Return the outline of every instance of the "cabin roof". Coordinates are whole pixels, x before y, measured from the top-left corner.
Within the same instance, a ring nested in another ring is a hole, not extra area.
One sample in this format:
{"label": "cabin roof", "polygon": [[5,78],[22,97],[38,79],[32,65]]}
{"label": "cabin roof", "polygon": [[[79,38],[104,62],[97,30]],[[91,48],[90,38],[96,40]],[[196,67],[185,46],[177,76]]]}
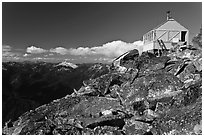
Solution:
{"label": "cabin roof", "polygon": [[167,20],[159,25],[152,30],[156,30],[165,29],[174,30],[189,30],[187,29],[175,20],[172,18],[168,20]]}
{"label": "cabin roof", "polygon": [[188,29],[183,26],[175,20],[172,18],[171,18],[167,20],[157,26],[146,33],[144,34],[146,34],[151,31],[154,30],[187,30],[188,32]]}

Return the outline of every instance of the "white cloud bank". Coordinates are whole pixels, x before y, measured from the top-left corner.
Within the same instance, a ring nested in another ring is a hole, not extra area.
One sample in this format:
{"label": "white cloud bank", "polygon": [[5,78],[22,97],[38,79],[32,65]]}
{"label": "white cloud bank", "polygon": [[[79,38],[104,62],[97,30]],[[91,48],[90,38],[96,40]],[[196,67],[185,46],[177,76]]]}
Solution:
{"label": "white cloud bank", "polygon": [[32,46],[27,48],[27,53],[35,54],[48,52],[53,53],[57,53],[63,55],[72,55],[77,56],[82,55],[80,56],[93,55],[102,55],[109,58],[113,58],[117,57],[126,52],[130,50],[137,49],[138,49],[140,53],[142,52],[142,48],[143,42],[141,41],[136,41],[132,43],[128,43],[120,40],[115,41],[109,42],[100,46],[90,47],[83,47],[73,48],[67,49],[63,47],[59,47],[53,48],[49,50],[47,50],[40,48]]}
{"label": "white cloud bank", "polygon": [[36,54],[43,53],[47,52],[47,50],[33,46],[29,47],[28,47],[26,51],[27,53]]}
{"label": "white cloud bank", "polygon": [[2,45],[2,57],[7,58],[9,58],[16,57],[20,55],[20,53],[14,52],[12,51],[12,47],[8,45]]}
{"label": "white cloud bank", "polygon": [[133,43],[128,43],[118,40],[119,41],[115,41],[109,42],[101,46],[91,47],[92,48],[86,47],[73,48],[67,49],[62,47],[58,47],[54,49],[50,49],[50,52],[53,52],[58,53],[63,55],[68,54],[77,56],[80,55],[103,55],[107,57],[112,58],[117,57],[126,52],[133,49],[138,49],[140,53],[142,52],[142,48],[143,42],[141,41],[137,41]]}
{"label": "white cloud bank", "polygon": [[2,48],[2,52],[7,52],[11,51],[11,47],[8,45],[3,45]]}
{"label": "white cloud bank", "polygon": [[58,53],[62,55],[66,55],[68,52],[69,51],[65,48],[61,47],[58,47],[56,48],[48,50],[53,53]]}
{"label": "white cloud bank", "polygon": [[90,48],[90,51],[93,53],[104,55],[107,57],[108,57],[112,58],[117,57],[126,52],[133,49],[139,49],[139,46],[143,43],[139,41],[137,41],[137,45],[133,43],[128,43],[121,41],[112,41],[114,42],[110,42],[98,47],[94,47]]}
{"label": "white cloud bank", "polygon": [[31,55],[26,53],[22,56],[25,57],[27,57]]}

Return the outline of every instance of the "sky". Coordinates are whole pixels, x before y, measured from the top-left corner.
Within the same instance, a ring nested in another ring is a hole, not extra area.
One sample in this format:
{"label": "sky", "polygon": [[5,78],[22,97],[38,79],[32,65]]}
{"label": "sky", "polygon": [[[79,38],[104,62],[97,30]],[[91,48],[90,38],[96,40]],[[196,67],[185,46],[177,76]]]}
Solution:
{"label": "sky", "polygon": [[2,57],[3,61],[22,61],[26,60],[33,61],[39,60],[37,61],[59,62],[65,60],[74,63],[85,63],[96,62],[109,63],[116,57],[127,51],[136,48],[134,47],[140,48],[142,44],[142,35],[166,20],[166,11],[170,10],[173,18],[188,29],[190,32],[190,39],[199,32],[202,24],[202,2],[184,2],[180,3],[176,2],[169,3],[165,2],[161,3],[157,2],[152,3],[148,2],[141,3],[139,2],[131,2],[127,3],[123,2],[109,3],[103,3],[99,2],[95,3],[85,2],[87,3],[77,2],[37,2],[2,2]]}

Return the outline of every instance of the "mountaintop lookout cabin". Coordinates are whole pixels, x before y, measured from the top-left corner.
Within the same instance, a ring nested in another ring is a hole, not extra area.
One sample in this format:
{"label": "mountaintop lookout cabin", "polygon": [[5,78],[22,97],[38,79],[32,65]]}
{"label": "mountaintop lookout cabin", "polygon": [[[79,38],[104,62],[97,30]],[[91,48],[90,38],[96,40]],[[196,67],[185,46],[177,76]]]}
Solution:
{"label": "mountaintop lookout cabin", "polygon": [[181,44],[188,45],[189,43],[189,30],[180,24],[170,16],[170,11],[168,11],[167,14],[167,19],[165,22],[143,35],[143,52],[147,51],[149,52],[161,54],[161,52],[164,47],[166,51],[167,50],[171,49],[174,45],[179,43]]}

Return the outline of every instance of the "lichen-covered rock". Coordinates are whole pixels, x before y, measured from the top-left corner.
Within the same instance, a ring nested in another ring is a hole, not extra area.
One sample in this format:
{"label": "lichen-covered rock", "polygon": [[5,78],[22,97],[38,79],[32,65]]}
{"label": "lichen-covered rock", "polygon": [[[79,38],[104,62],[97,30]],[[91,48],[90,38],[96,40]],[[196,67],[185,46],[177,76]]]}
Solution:
{"label": "lichen-covered rock", "polygon": [[170,97],[175,95],[180,92],[180,88],[181,89],[183,85],[181,81],[178,78],[171,74],[167,73],[159,73],[155,74],[151,74],[147,76],[142,77],[135,79],[135,80],[132,85],[126,84],[121,88],[120,92],[121,96],[124,100],[126,105],[132,104],[133,103],[137,101],[148,100],[158,100],[166,97]]}
{"label": "lichen-covered rock", "polygon": [[126,120],[126,123],[124,127],[123,128],[124,133],[128,135],[142,135],[149,131],[151,127],[150,124],[143,122],[132,119],[128,120]]}
{"label": "lichen-covered rock", "polygon": [[102,126],[97,126],[99,127],[94,128],[94,134],[97,135],[123,135],[122,131],[120,131],[122,130],[117,127],[107,126],[100,127]]}
{"label": "lichen-covered rock", "polygon": [[198,58],[193,61],[193,63],[196,68],[196,70],[200,72],[201,70],[202,72],[202,57]]}
{"label": "lichen-covered rock", "polygon": [[193,85],[192,85],[186,89],[180,94],[172,98],[170,98],[168,102],[161,102],[157,105],[156,112],[158,112],[161,116],[161,117],[153,121],[153,130],[154,134],[196,134],[194,128],[200,121],[202,117],[202,94],[201,83],[197,83]]}

